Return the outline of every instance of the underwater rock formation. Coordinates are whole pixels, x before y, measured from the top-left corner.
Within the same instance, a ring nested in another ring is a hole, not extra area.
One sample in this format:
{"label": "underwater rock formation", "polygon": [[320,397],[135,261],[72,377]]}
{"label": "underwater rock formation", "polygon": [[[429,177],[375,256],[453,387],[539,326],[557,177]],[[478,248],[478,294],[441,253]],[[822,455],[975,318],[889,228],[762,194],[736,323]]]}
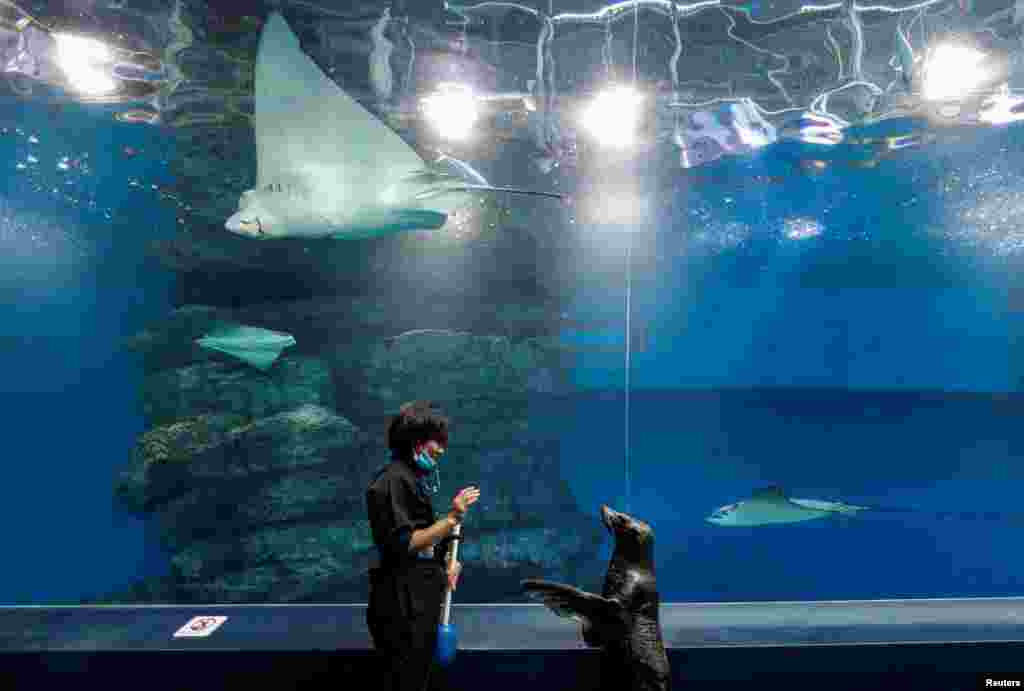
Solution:
{"label": "underwater rock formation", "polygon": [[[224,231],[224,220],[236,210],[240,193],[255,184],[256,149],[251,122],[255,57],[261,16],[233,16],[207,2],[154,0],[142,13],[153,20],[146,46],[165,62],[170,72],[157,104],[173,149],[161,198],[173,205],[180,232],[148,246],[164,267],[176,273],[175,311],[128,342],[145,373],[139,399],[147,424],[114,491],[122,506],[152,522],[171,558],[172,573],[89,602],[365,602],[372,548],[361,497],[374,471],[385,461],[384,426],[403,401],[425,397],[439,402],[454,420],[453,439],[435,508],[443,512],[458,487],[485,483],[486,490],[466,530],[459,601],[520,600],[519,581],[530,576],[580,583],[579,567],[592,561],[603,535],[580,513],[560,473],[558,442],[531,429],[531,400],[567,391],[566,373],[574,356],[548,343],[575,285],[579,241],[563,229],[566,210],[543,204],[512,205],[502,194],[487,199],[453,231],[358,242],[249,240]],[[356,9],[331,8],[327,15],[287,2],[288,19],[309,55],[354,97],[373,109],[369,54],[349,38],[351,25],[379,15],[388,4],[372,0]],[[265,373],[194,343],[224,321],[293,334],[296,341]],[[496,160],[496,153],[478,162],[487,175],[516,186],[537,186],[525,161]],[[593,265],[585,278],[601,285],[622,273],[620,260]],[[421,145],[408,123],[378,112],[416,147]],[[434,51],[421,40],[417,54],[424,65]],[[399,41],[392,59],[403,62],[407,41]]]}
{"label": "underwater rock formation", "polygon": [[375,554],[363,504],[364,490],[378,467],[387,461],[383,435],[388,418],[404,401],[424,396],[439,402],[453,419],[452,440],[434,509],[442,512],[460,486],[483,483],[488,489],[466,527],[467,542],[459,549],[464,568],[459,590],[461,601],[519,600],[518,583],[524,576],[579,580],[578,567],[592,560],[603,537],[591,519],[582,515],[560,473],[558,441],[530,431],[530,395],[539,377],[548,389],[559,385],[557,358],[530,339],[519,340],[439,329],[421,329],[336,342],[324,333],[289,350],[265,372],[194,344],[193,339],[218,321],[243,321],[281,330],[293,328],[278,316],[295,313],[280,305],[237,311],[187,305],[130,340],[145,372],[141,401],[150,428],[140,436],[128,465],[116,485],[116,497],[127,510],[153,521],[172,562],[172,574],[88,602],[366,602],[367,570]]}

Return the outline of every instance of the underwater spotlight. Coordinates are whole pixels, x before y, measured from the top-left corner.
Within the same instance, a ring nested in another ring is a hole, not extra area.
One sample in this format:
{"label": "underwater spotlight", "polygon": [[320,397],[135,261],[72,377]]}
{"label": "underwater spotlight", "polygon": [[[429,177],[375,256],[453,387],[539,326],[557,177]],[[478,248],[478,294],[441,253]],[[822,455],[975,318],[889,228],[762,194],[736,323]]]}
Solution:
{"label": "underwater spotlight", "polygon": [[433,127],[446,139],[459,140],[465,139],[470,133],[479,116],[476,98],[471,89],[467,86],[455,83],[442,83],[435,92],[422,98],[420,104],[423,112]]}
{"label": "underwater spotlight", "polygon": [[114,58],[110,48],[98,40],[78,35],[58,33],[54,35],[56,46],[57,63],[66,75],[69,86],[76,91],[88,95],[101,95],[115,91],[119,84],[111,78],[109,64]]}
{"label": "underwater spotlight", "polygon": [[986,58],[985,54],[967,45],[953,44],[943,44],[936,47],[926,62],[923,89],[923,97],[928,100],[956,100],[967,96],[984,82],[988,76],[983,64]]}
{"label": "underwater spotlight", "polygon": [[641,94],[629,86],[615,86],[599,93],[582,113],[582,124],[601,144],[617,148],[626,148],[634,143],[639,124],[643,98]]}

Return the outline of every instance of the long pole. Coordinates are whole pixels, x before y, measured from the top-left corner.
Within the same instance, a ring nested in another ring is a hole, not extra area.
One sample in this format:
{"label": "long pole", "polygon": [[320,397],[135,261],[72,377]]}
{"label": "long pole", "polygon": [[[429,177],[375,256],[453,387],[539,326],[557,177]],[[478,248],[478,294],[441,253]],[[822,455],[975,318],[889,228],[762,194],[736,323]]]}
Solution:
{"label": "long pole", "polygon": [[[447,590],[442,619],[442,625],[448,625],[449,620],[452,591],[450,587]],[[456,562],[459,540],[453,540],[448,563],[449,568]],[[457,538],[461,533],[461,523],[455,526],[453,533]]]}

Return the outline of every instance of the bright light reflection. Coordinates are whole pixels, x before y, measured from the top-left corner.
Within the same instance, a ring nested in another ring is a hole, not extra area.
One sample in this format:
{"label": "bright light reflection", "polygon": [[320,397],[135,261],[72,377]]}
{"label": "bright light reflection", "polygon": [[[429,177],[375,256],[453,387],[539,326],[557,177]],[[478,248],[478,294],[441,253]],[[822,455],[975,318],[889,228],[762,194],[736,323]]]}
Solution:
{"label": "bright light reflection", "polygon": [[628,86],[618,86],[599,93],[582,114],[582,125],[601,143],[610,147],[624,148],[632,145],[640,119],[640,106],[643,96]]}
{"label": "bright light reflection", "polygon": [[94,39],[68,34],[54,34],[57,48],[57,61],[64,72],[72,89],[90,95],[104,94],[116,90],[117,84],[109,75],[109,65],[103,65],[112,61],[114,57],[110,49],[102,43]]}
{"label": "bright light reflection", "polygon": [[454,83],[441,83],[436,92],[421,98],[421,107],[428,120],[441,136],[447,139],[458,140],[465,139],[470,133],[479,115],[475,97],[469,87]]}
{"label": "bright light reflection", "polygon": [[822,231],[821,225],[811,219],[794,218],[785,220],[785,234],[788,239],[795,240],[802,240],[820,235]]}
{"label": "bright light reflection", "polygon": [[934,100],[955,99],[966,95],[983,81],[985,75],[980,65],[985,56],[971,47],[952,44],[939,45],[927,62],[923,93],[925,99]]}
{"label": "bright light reflection", "polygon": [[978,113],[978,120],[995,125],[1000,125],[1024,119],[1024,98],[1009,94],[1005,84],[1002,92],[992,96],[983,103]]}

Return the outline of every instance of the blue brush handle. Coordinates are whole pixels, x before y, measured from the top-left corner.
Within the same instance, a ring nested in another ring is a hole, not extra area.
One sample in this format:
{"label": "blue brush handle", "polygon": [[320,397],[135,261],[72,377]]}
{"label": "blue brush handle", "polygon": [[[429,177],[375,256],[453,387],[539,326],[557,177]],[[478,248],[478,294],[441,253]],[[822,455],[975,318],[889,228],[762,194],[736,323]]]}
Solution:
{"label": "blue brush handle", "polygon": [[[438,663],[443,666],[449,665],[455,658],[457,647],[457,629],[449,620],[452,591],[448,587],[441,621],[439,625],[436,652],[435,656]],[[453,531],[454,537],[448,562],[449,568],[457,560],[458,544],[461,534],[461,523],[456,525]]]}
{"label": "blue brush handle", "polygon": [[457,630],[454,624],[439,624],[436,652],[436,660],[442,666],[449,666],[454,660],[456,655],[457,645]]}

